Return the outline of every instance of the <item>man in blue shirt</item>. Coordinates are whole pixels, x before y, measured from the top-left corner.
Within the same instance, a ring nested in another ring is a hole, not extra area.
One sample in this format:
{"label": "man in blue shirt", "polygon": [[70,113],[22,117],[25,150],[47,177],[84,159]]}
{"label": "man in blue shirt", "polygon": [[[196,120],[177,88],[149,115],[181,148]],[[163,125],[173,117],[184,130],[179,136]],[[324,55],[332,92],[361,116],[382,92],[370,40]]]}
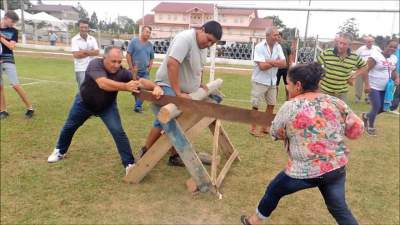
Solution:
{"label": "man in blue shirt", "polygon": [[[129,69],[132,73],[134,79],[144,78],[145,79],[149,79],[149,73],[152,67],[154,57],[154,53],[153,46],[149,41],[152,29],[150,26],[143,26],[141,33],[139,38],[134,38],[130,41],[127,52],[126,57],[129,67]],[[135,102],[134,111],[138,113],[142,111],[142,102],[139,98],[135,98]]]}
{"label": "man in blue shirt", "polygon": [[[397,86],[394,94],[392,104],[389,112],[399,115],[400,114],[398,110],[398,108],[400,100],[400,86]],[[400,57],[400,45],[399,43],[395,54],[397,58],[397,71],[399,75],[400,73],[400,61],[399,63]]]}

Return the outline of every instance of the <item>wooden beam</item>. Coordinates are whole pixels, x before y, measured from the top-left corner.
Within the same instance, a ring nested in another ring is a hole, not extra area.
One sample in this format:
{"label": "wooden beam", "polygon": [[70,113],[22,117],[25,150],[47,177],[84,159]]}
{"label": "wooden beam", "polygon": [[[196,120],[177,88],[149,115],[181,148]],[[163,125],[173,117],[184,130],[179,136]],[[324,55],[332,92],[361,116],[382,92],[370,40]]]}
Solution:
{"label": "wooden beam", "polygon": [[[170,141],[166,135],[162,135],[151,147],[141,159],[137,162],[135,167],[131,169],[129,173],[123,178],[124,181],[130,183],[139,183],[155,166],[163,157],[169,150],[172,146]],[[181,125],[182,129],[187,130],[191,129],[196,128],[195,124],[201,121],[201,117],[196,115],[182,114],[178,119],[178,121]]]}
{"label": "wooden beam", "polygon": [[211,179],[214,185],[216,184],[217,177],[218,161],[217,162],[219,144],[220,128],[221,123],[220,120],[216,120],[213,124],[215,124],[215,126],[213,138],[213,150],[212,154],[211,173]]}
{"label": "wooden beam", "polygon": [[174,119],[166,124],[162,124],[163,129],[170,140],[176,151],[179,155],[185,165],[186,168],[196,183],[199,190],[202,192],[212,191],[215,192],[211,179],[207,171],[198,157],[193,147],[184,133],[183,129],[180,126],[175,119]]}
{"label": "wooden beam", "polygon": [[150,92],[146,91],[142,91],[135,95],[140,97],[140,99],[153,102],[158,105],[163,106],[172,103],[176,105],[181,111],[194,114],[197,114],[204,117],[212,117],[218,119],[235,122],[252,124],[256,124],[265,126],[270,124],[274,117],[274,115],[264,112],[253,110],[224,105],[202,101],[193,100],[189,99],[171,96],[163,95],[160,99],[156,99]]}
{"label": "wooden beam", "polygon": [[[220,148],[224,154],[224,155],[227,159],[236,151],[225,130],[223,127],[222,123],[221,122],[220,126],[219,143]],[[209,128],[212,133],[215,129],[215,123],[211,123],[209,127]],[[237,159],[240,161],[241,161],[240,157],[238,155]]]}
{"label": "wooden beam", "polygon": [[221,171],[218,177],[215,186],[219,189],[226,175],[235,159],[238,157],[239,153],[238,151],[234,151],[232,155],[230,156],[228,160],[225,164],[225,165]]}

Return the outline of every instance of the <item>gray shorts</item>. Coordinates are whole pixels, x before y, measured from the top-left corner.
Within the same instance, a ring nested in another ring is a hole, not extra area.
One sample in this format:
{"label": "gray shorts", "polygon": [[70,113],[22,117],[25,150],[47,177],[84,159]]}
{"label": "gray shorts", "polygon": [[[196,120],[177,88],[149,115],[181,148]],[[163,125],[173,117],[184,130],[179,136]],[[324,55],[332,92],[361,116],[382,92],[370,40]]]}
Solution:
{"label": "gray shorts", "polygon": [[276,86],[270,86],[262,84],[252,81],[251,99],[251,103],[253,107],[259,108],[261,99],[262,97],[266,101],[267,105],[275,105],[276,103],[277,90]]}
{"label": "gray shorts", "polygon": [[17,74],[16,67],[14,63],[0,63],[0,82],[1,86],[3,83],[3,75],[4,73],[7,74],[10,85],[14,86],[15,85],[19,84],[19,82]]}

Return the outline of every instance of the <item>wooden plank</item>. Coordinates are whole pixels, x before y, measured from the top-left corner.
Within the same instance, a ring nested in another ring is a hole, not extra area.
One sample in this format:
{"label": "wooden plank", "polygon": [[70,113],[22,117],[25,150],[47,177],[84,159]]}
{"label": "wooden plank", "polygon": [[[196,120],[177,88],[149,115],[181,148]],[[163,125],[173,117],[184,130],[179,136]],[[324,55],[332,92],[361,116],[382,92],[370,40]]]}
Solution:
{"label": "wooden plank", "polygon": [[[124,181],[130,183],[139,183],[155,166],[163,157],[169,150],[172,146],[170,141],[165,134],[160,137],[139,161],[137,162],[135,167],[131,169],[129,173],[123,178]],[[181,125],[182,129],[187,130],[194,127],[193,126],[197,123],[202,120],[198,115],[182,114],[177,120]],[[195,135],[195,133],[191,131],[192,135]]]}
{"label": "wooden plank", "polygon": [[179,154],[186,168],[196,183],[198,188],[202,192],[211,191],[215,192],[211,179],[207,171],[198,157],[193,147],[184,133],[182,129],[175,119],[174,119],[166,124],[162,124],[163,129],[170,140],[172,144],[175,148],[177,153]]}
{"label": "wooden plank", "polygon": [[270,125],[274,117],[274,115],[264,112],[223,105],[204,101],[193,100],[179,97],[169,96],[164,95],[160,99],[156,99],[150,92],[144,90],[139,93],[135,95],[144,100],[153,102],[158,105],[163,106],[169,103],[173,103],[182,111],[200,115],[204,117],[212,117],[218,119],[230,121],[234,122],[238,122],[252,124],[256,124],[266,126]]}
{"label": "wooden plank", "polygon": [[[228,136],[224,128],[223,127],[222,122],[220,126],[219,144],[220,148],[224,154],[225,158],[227,158],[228,159],[235,150],[235,149]],[[212,133],[215,129],[215,123],[211,123],[209,127],[209,128]],[[238,155],[237,159],[240,161],[240,157]]]}
{"label": "wooden plank", "polygon": [[238,157],[239,153],[238,151],[234,151],[234,152],[230,157],[225,164],[218,177],[215,185],[216,185],[217,188],[221,188],[220,187],[226,175],[235,159]]}
{"label": "wooden plank", "polygon": [[217,162],[219,144],[220,128],[221,123],[220,120],[216,120],[214,124],[215,124],[215,126],[213,138],[213,150],[212,154],[211,173],[211,179],[214,185],[216,184],[217,175],[218,161]]}

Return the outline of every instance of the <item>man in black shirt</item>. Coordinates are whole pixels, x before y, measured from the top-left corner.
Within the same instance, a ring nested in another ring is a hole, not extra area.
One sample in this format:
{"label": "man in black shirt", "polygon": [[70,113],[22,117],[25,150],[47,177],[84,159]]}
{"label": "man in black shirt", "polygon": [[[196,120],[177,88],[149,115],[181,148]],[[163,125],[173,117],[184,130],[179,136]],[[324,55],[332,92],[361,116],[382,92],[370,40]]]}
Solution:
{"label": "man in black shirt", "polygon": [[56,162],[64,158],[70,144],[73,136],[76,131],[90,116],[94,115],[100,117],[112,135],[116,144],[123,165],[126,169],[126,173],[134,164],[134,159],[128,138],[123,130],[117,106],[116,99],[118,91],[139,92],[138,88],[142,87],[153,90],[153,95],[160,97],[163,93],[162,89],[150,80],[141,79],[136,81],[132,80],[132,74],[127,70],[121,67],[122,57],[122,53],[120,49],[116,47],[111,47],[105,50],[104,59],[93,59],[89,64],[85,74],[85,79],[80,89],[80,93],[77,94],[66,121],[61,131],[57,145],[53,152],[48,158],[48,163]]}
{"label": "man in black shirt", "polygon": [[[282,79],[284,83],[286,96],[286,101],[288,98],[288,92],[286,88],[287,82],[287,76],[288,70],[291,64],[290,57],[291,59],[291,51],[290,44],[288,43],[282,43],[282,39],[283,37],[282,32],[279,32],[279,37],[278,41],[281,46],[286,59],[286,67],[282,68],[279,68],[277,72],[277,82],[276,87],[277,85],[277,92],[279,89],[280,80]],[[278,91],[277,93],[277,98],[278,96]]]}
{"label": "man in black shirt", "polygon": [[13,11],[7,11],[2,19],[0,23],[0,43],[2,51],[0,54],[0,119],[3,119],[9,116],[9,114],[6,109],[3,80],[2,76],[4,71],[8,75],[9,83],[18,94],[25,105],[27,109],[25,114],[27,118],[31,118],[34,114],[33,107],[28,98],[24,90],[20,84],[18,79],[14,56],[13,51],[15,48],[18,41],[18,31],[13,27],[19,19],[18,15]]}

